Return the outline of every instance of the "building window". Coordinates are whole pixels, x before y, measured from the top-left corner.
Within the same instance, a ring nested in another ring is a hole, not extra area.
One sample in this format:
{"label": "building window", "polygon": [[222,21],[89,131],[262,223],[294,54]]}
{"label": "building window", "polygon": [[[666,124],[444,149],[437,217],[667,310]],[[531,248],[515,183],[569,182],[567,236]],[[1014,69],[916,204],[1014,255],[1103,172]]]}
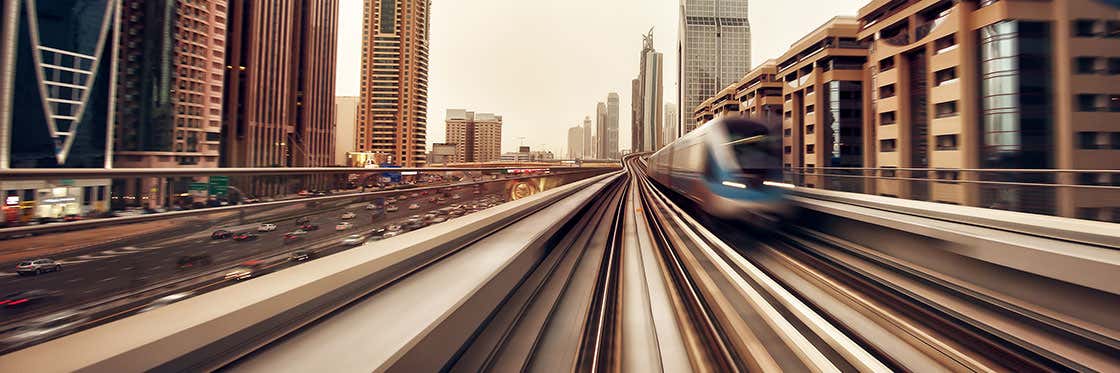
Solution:
{"label": "building window", "polygon": [[948,102],[939,103],[935,105],[935,117],[940,118],[954,116],[958,115],[957,101],[952,101]]}
{"label": "building window", "polygon": [[1076,57],[1075,60],[1075,69],[1076,73],[1081,74],[1093,74],[1097,73],[1096,64],[1097,57]]}
{"label": "building window", "polygon": [[880,113],[880,125],[890,125],[896,123],[896,111],[890,111],[888,112]]}
{"label": "building window", "polygon": [[1096,36],[1096,32],[1094,30],[1096,21],[1092,20],[1074,20],[1074,36],[1081,37],[1091,37]]}
{"label": "building window", "polygon": [[790,137],[792,133],[792,130],[789,128],[785,128],[783,131],[784,138],[785,137]]}
{"label": "building window", "polygon": [[815,132],[815,125],[811,124],[806,126],[806,134],[814,134]]}
{"label": "building window", "polygon": [[1109,111],[1114,112],[1120,112],[1120,95],[1109,95],[1108,98]]}
{"label": "building window", "polygon": [[784,146],[783,150],[784,154],[791,154],[792,152],[792,147],[790,146]]}
{"label": "building window", "polygon": [[892,169],[895,167],[882,167],[885,169],[880,170],[880,175],[881,177],[892,178],[896,177],[896,170]]}
{"label": "building window", "polygon": [[809,94],[814,93],[815,89],[814,86],[811,85],[807,87],[805,91],[806,91],[806,94]]}
{"label": "building window", "polygon": [[958,81],[957,72],[955,67],[951,67],[949,68],[943,69],[935,72],[935,78],[936,86],[942,86],[942,85],[955,83]]}
{"label": "building window", "polygon": [[954,181],[959,180],[959,171],[951,170],[936,170],[935,173],[937,179],[943,181]]}
{"label": "building window", "polygon": [[805,146],[806,154],[815,154],[815,144],[808,144]]}
{"label": "building window", "polygon": [[91,204],[93,195],[93,187],[87,186],[83,188],[83,200],[82,204],[87,206]]}
{"label": "building window", "polygon": [[1107,21],[1105,24],[1105,37],[1110,38],[1120,38],[1120,21]]}
{"label": "building window", "polygon": [[940,135],[936,136],[936,150],[958,150],[958,137],[955,133],[951,135]]}
{"label": "building window", "polygon": [[1102,95],[1092,94],[1077,94],[1077,103],[1078,111],[1085,112],[1105,111],[1104,107],[1098,104],[1098,97]]}
{"label": "building window", "polygon": [[935,54],[940,54],[956,49],[957,43],[955,39],[955,35],[949,35],[939,39],[935,41]]}
{"label": "building window", "polygon": [[815,106],[813,105],[807,105],[805,108],[805,112],[808,113],[813,113],[815,110]]}
{"label": "building window", "polygon": [[1120,74],[1120,58],[1109,58],[1107,62],[1107,73],[1111,75],[1115,75]]}
{"label": "building window", "polygon": [[895,62],[893,57],[889,57],[879,61],[879,71],[881,72],[890,70],[894,68],[895,66]]}
{"label": "building window", "polygon": [[880,140],[880,152],[896,152],[897,143],[897,139],[886,139],[884,140]]}
{"label": "building window", "polygon": [[1104,149],[1108,148],[1108,144],[1105,143],[1105,139],[1102,135],[1102,133],[1085,131],[1081,132],[1078,132],[1079,146],[1080,149],[1087,150]]}
{"label": "building window", "polygon": [[[1110,137],[1111,149],[1116,150],[1120,150],[1120,132],[1112,132],[1111,134],[1110,132]],[[1120,177],[1120,174],[1116,176]]]}
{"label": "building window", "polygon": [[894,97],[896,95],[896,91],[895,84],[889,84],[879,88],[879,99]]}

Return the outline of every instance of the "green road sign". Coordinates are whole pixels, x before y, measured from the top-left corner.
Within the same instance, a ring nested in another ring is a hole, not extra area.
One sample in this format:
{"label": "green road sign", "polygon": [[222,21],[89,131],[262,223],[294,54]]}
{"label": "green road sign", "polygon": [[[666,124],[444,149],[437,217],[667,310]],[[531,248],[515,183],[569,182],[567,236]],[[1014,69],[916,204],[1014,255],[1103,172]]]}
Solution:
{"label": "green road sign", "polygon": [[193,182],[189,184],[189,188],[187,188],[191,191],[206,191],[209,189],[209,185],[207,183],[199,182]]}
{"label": "green road sign", "polygon": [[226,176],[209,176],[209,191],[210,195],[226,195],[228,192],[229,178]]}

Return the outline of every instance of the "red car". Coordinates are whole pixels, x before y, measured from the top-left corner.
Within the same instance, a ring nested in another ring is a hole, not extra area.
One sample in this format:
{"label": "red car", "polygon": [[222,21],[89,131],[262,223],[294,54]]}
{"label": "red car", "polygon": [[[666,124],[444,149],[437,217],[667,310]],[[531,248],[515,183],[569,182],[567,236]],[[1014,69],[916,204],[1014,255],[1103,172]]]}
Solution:
{"label": "red car", "polygon": [[258,238],[258,235],[251,233],[247,232],[243,232],[237,234],[232,237],[236,241],[247,241],[254,240]]}
{"label": "red car", "polygon": [[320,228],[318,227],[320,226],[313,224],[305,224],[299,227],[301,230],[308,231],[314,231]]}
{"label": "red car", "polygon": [[218,230],[214,232],[213,232],[211,236],[212,239],[224,239],[229,238],[233,236],[233,232],[232,232],[225,230]]}

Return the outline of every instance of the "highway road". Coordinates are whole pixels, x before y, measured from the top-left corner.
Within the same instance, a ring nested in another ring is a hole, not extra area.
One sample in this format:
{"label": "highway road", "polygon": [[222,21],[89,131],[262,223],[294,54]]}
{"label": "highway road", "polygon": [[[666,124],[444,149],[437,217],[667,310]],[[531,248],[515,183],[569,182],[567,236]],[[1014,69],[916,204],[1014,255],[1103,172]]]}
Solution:
{"label": "highway road", "polygon": [[[146,242],[117,242],[114,247],[63,259],[63,271],[31,276],[16,276],[13,272],[1,277],[0,295],[35,289],[43,289],[58,292],[60,296],[38,302],[0,309],[0,337],[13,328],[44,315],[59,313],[80,313],[84,321],[78,326],[49,337],[53,338],[135,313],[159,297],[184,292],[194,295],[219,288],[232,282],[223,277],[229,269],[247,260],[264,260],[271,272],[294,264],[286,259],[292,251],[307,249],[316,251],[319,257],[348,249],[339,241],[347,235],[367,233],[375,229],[402,223],[411,215],[421,215],[452,204],[472,204],[483,197],[492,196],[500,203],[504,182],[482,184],[477,195],[473,193],[475,186],[457,187],[447,195],[458,194],[462,199],[449,198],[441,202],[430,202],[437,193],[433,190],[430,194],[397,202],[398,211],[379,214],[366,209],[368,197],[350,199],[311,209],[302,204],[271,210],[272,219],[256,220],[257,214],[228,218],[216,223],[198,225],[175,230],[174,234]],[[304,239],[286,244],[282,236],[297,229],[296,218],[307,217],[320,229],[308,233]],[[258,234],[257,240],[211,239],[211,233],[218,229]],[[179,268],[179,259],[189,255],[206,255],[212,260],[212,264]],[[277,230],[270,232],[256,232],[261,223],[277,224]],[[344,231],[335,231],[335,225],[343,221],[349,221],[354,226]],[[345,210],[357,215],[351,219],[340,219]],[[0,345],[0,354],[12,350],[14,346]],[[409,209],[411,204],[419,204],[419,209]],[[408,191],[397,195],[406,195],[419,192]]]}

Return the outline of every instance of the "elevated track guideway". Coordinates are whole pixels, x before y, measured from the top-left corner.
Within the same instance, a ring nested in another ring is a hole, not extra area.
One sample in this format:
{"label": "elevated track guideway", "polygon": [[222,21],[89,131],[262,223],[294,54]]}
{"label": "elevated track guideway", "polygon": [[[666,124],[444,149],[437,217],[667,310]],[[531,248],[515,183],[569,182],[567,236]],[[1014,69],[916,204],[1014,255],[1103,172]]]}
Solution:
{"label": "elevated track guideway", "polygon": [[790,190],[801,217],[778,229],[765,230],[706,216],[695,206],[648,179],[640,155],[625,158],[622,170],[593,176],[448,222],[370,243],[148,312],[0,356],[0,370],[12,371],[33,365],[38,371],[346,371],[449,372],[573,371],[680,372],[797,371],[831,372],[948,371],[1120,371],[1120,298],[1116,282],[1120,260],[1113,225],[1048,227],[1038,235],[1027,220],[1005,225],[946,220],[953,210],[921,215],[916,207],[893,209],[880,199],[854,203],[852,195],[819,194],[811,190]]}

